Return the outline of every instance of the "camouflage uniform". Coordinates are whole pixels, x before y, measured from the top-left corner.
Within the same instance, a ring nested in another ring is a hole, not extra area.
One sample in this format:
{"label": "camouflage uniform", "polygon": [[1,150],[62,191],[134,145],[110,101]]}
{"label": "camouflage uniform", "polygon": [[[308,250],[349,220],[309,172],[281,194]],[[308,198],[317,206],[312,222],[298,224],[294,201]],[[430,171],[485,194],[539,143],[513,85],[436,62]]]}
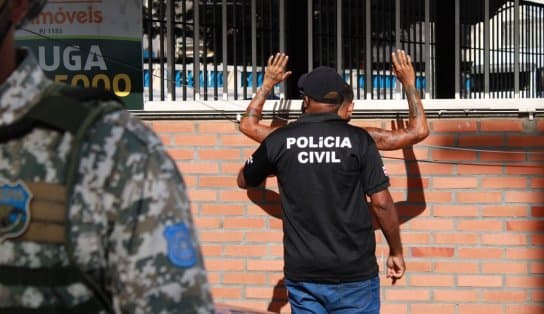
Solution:
{"label": "camouflage uniform", "polygon": [[[192,220],[185,184],[174,163],[167,155],[158,137],[142,123],[124,110],[107,114],[90,128],[90,140],[82,145],[80,162],[72,192],[68,199],[70,227],[67,232],[74,250],[75,263],[84,271],[92,271],[95,281],[103,283],[117,313],[213,313],[212,300],[200,250]],[[73,135],[43,128],[35,128],[23,137],[0,143],[0,184],[19,181],[56,183],[61,182]],[[19,67],[0,87],[0,127],[8,126],[16,121],[37,102],[52,82],[46,78],[33,57],[23,50],[19,50]],[[0,277],[0,309],[21,307],[33,309],[62,305],[69,306],[84,302],[93,296],[88,286],[80,283],[53,289],[46,286],[3,285]],[[8,240],[0,243],[0,266],[33,268],[69,265],[68,255],[63,245]],[[182,265],[171,259],[165,232],[169,227],[186,225],[196,261],[193,265]]]}

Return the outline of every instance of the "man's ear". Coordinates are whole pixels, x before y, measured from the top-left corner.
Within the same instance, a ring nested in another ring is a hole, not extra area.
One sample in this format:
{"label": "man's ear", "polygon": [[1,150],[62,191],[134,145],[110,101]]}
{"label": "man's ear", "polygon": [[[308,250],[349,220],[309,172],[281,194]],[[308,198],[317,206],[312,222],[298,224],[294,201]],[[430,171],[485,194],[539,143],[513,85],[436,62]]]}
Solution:
{"label": "man's ear", "polygon": [[14,25],[18,25],[21,21],[23,21],[27,13],[29,8],[29,4],[28,0],[17,0],[13,1],[9,1],[11,2],[11,17],[10,15],[11,20]]}

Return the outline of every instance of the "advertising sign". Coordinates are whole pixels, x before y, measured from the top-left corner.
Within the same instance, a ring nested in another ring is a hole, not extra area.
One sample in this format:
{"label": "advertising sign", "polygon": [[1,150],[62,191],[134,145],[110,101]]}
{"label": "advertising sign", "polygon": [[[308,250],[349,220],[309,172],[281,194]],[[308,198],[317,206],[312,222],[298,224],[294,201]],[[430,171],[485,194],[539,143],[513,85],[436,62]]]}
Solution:
{"label": "advertising sign", "polygon": [[33,53],[48,76],[55,81],[85,87],[96,87],[112,91],[124,101],[126,108],[138,111],[143,108],[142,41],[142,0],[86,0],[50,0],[41,13],[17,32],[17,45],[27,47]]}

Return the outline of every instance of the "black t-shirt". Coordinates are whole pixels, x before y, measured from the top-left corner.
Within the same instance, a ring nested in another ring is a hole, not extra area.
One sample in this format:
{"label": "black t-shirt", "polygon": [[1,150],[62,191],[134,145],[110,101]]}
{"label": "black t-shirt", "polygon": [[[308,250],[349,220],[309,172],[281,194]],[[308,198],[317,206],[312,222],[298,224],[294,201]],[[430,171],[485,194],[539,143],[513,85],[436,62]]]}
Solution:
{"label": "black t-shirt", "polygon": [[284,274],[288,280],[330,283],[366,280],[377,275],[378,269],[375,254],[375,240],[370,213],[364,195],[370,195],[388,188],[389,180],[385,173],[383,163],[374,142],[366,131],[348,124],[337,115],[328,113],[304,114],[295,122],[270,134],[246,163],[242,172],[248,186],[257,186],[269,175],[273,174],[277,176],[283,209],[284,246],[285,260]]}

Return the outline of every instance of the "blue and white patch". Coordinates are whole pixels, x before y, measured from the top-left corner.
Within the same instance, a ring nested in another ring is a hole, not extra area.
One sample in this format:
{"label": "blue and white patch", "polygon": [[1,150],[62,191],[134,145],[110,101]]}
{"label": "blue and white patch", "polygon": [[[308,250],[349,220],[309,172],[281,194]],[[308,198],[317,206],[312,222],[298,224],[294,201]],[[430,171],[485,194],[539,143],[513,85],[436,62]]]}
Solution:
{"label": "blue and white patch", "polygon": [[32,194],[27,186],[23,182],[19,181],[15,183],[8,183],[0,185],[0,242],[9,239],[16,238],[23,234],[28,228],[31,217],[30,207],[29,205],[32,198]]}
{"label": "blue and white patch", "polygon": [[191,235],[187,226],[183,223],[179,223],[174,225],[166,227],[163,234],[167,241],[169,261],[176,266],[185,268],[192,267],[196,262],[196,251],[194,247]]}

